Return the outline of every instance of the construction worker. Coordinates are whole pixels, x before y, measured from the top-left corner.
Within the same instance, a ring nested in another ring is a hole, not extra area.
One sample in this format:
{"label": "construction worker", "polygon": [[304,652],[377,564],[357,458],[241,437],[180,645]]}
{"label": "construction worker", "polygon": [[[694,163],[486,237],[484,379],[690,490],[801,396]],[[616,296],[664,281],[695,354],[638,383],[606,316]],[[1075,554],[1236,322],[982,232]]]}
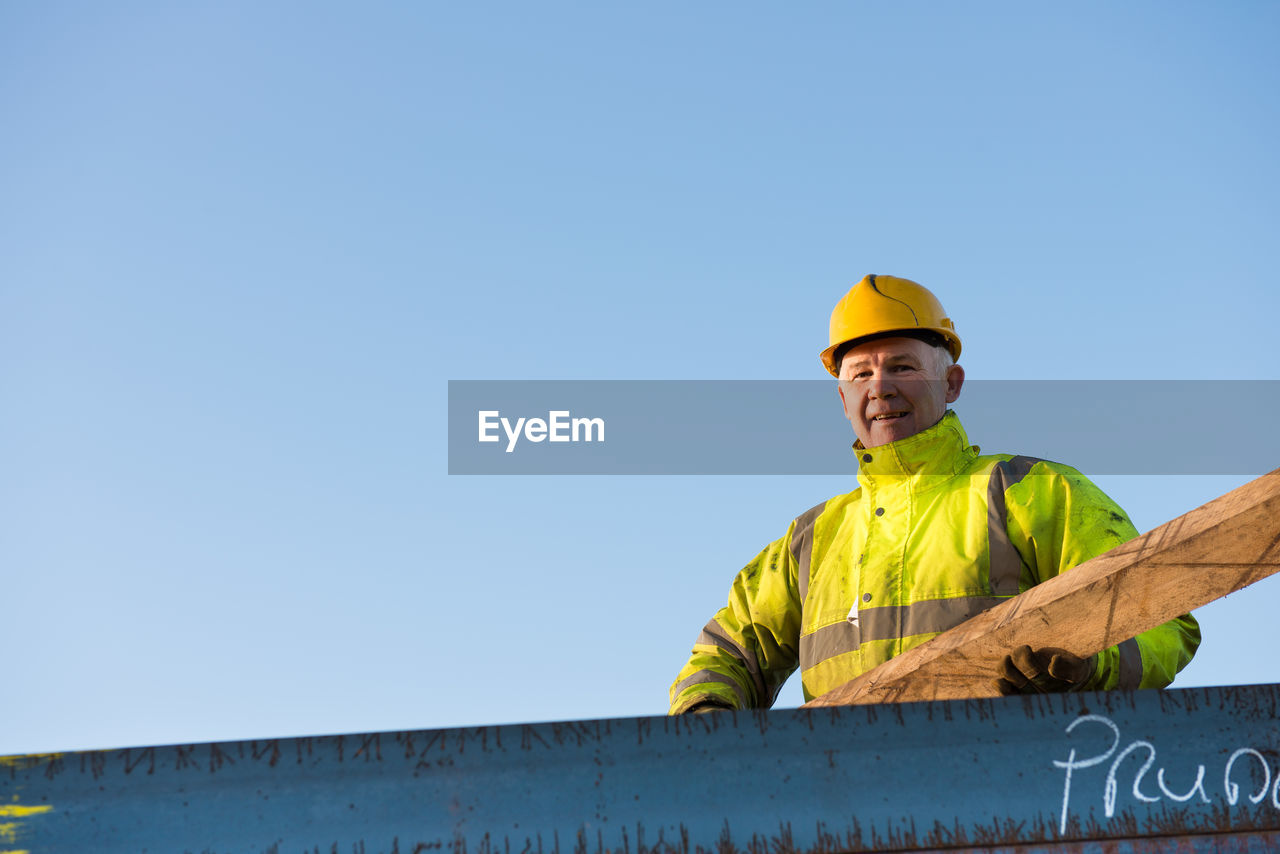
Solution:
{"label": "construction worker", "polygon": [[[670,714],[771,706],[785,680],[799,665],[806,700],[819,696],[1002,601],[1135,537],[1138,532],[1120,507],[1077,470],[1058,463],[1007,454],[980,455],[949,405],[958,399],[964,382],[960,338],[935,295],[914,281],[871,274],[855,285],[834,309],[822,362],[839,383],[839,397],[857,438],[858,488],[805,511],[736,576],[727,604],[706,624],[670,690]],[[1165,687],[1190,660],[1201,639],[1196,621],[1188,614],[1086,659],[1057,648],[1012,648],[994,682],[999,693]]]}

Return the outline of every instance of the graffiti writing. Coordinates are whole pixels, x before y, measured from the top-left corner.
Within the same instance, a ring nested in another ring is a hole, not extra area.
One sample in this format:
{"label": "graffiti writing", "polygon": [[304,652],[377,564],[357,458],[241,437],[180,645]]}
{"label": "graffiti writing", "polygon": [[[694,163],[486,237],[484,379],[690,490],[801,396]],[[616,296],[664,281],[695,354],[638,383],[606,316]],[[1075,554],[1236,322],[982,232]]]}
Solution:
{"label": "graffiti writing", "polygon": [[[1065,834],[1072,790],[1074,772],[1111,761],[1103,783],[1102,797],[1104,814],[1108,818],[1114,817],[1120,792],[1120,773],[1123,763],[1131,756],[1141,763],[1134,772],[1130,794],[1136,801],[1155,804],[1165,798],[1178,803],[1185,803],[1194,799],[1206,804],[1212,802],[1205,783],[1207,767],[1198,763],[1193,782],[1181,791],[1171,790],[1164,766],[1157,768],[1153,786],[1148,777],[1157,759],[1157,748],[1146,740],[1134,740],[1119,750],[1122,739],[1119,727],[1110,719],[1102,715],[1088,714],[1077,718],[1064,729],[1068,735],[1081,725],[1094,724],[1107,728],[1113,737],[1106,751],[1080,759],[1075,748],[1070,749],[1066,760],[1053,760],[1053,766],[1064,770],[1064,784],[1059,833]],[[1253,747],[1241,747],[1230,754],[1224,765],[1222,775],[1222,795],[1230,806],[1236,805],[1243,795],[1256,806],[1269,796],[1273,807],[1280,811],[1280,773],[1273,773],[1266,756]],[[1215,776],[1210,785],[1217,785]]]}

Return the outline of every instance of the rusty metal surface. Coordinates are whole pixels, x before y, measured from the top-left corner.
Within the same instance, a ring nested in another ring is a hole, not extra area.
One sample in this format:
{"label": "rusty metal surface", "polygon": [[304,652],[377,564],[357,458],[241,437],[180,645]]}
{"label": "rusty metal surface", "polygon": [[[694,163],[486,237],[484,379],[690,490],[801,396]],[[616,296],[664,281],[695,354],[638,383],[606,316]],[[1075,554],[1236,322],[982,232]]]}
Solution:
{"label": "rusty metal surface", "polygon": [[775,854],[972,848],[1025,851],[1262,851],[1280,848],[1280,685],[1156,692],[1064,695],[873,706],[622,719],[171,746],[0,758],[0,852],[303,852],[501,854],[734,854]]}

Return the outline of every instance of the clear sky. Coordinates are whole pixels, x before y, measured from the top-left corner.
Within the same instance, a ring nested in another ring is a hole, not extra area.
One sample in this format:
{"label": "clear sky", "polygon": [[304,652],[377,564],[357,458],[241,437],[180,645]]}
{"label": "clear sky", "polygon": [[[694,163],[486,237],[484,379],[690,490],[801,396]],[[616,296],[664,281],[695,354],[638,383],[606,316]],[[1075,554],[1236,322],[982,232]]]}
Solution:
{"label": "clear sky", "polygon": [[[831,305],[867,272],[905,275],[936,290],[959,327],[970,379],[1203,379],[1204,430],[1186,437],[1185,454],[1239,432],[1222,379],[1276,379],[1276,237],[1280,230],[1280,7],[1272,3],[1024,3],[578,4],[48,2],[0,4],[0,603],[5,692],[0,697],[0,753],[664,713],[671,680],[738,569],[805,508],[854,486],[849,477],[460,477],[446,474],[446,392],[449,379],[818,379]],[[1280,585],[1265,582],[1198,612],[1206,640],[1178,686],[1280,682],[1271,639]],[[1144,531],[1244,482],[1248,477],[1097,477]],[[780,705],[801,702],[795,677]]]}

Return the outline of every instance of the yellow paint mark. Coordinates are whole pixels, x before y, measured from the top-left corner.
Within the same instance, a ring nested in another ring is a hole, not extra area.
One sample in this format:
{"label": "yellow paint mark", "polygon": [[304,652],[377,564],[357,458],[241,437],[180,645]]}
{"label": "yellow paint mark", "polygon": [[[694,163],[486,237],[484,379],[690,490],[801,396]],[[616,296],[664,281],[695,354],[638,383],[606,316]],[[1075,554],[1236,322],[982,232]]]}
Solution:
{"label": "yellow paint mark", "polygon": [[29,850],[23,849],[19,850],[15,849],[10,849],[8,850],[0,851],[0,854],[30,854]]}
{"label": "yellow paint mark", "polygon": [[44,762],[49,762],[57,760],[63,757],[64,753],[47,753],[45,754],[33,754],[0,756],[0,767],[24,767],[29,768]]}
{"label": "yellow paint mark", "polygon": [[[54,808],[50,805],[42,805],[26,806],[16,803],[18,796],[14,795],[14,803],[0,806],[0,817],[24,818],[49,812]],[[0,822],[0,843],[16,843],[21,827],[20,822]],[[12,849],[5,851],[0,851],[0,854],[20,854]]]}

